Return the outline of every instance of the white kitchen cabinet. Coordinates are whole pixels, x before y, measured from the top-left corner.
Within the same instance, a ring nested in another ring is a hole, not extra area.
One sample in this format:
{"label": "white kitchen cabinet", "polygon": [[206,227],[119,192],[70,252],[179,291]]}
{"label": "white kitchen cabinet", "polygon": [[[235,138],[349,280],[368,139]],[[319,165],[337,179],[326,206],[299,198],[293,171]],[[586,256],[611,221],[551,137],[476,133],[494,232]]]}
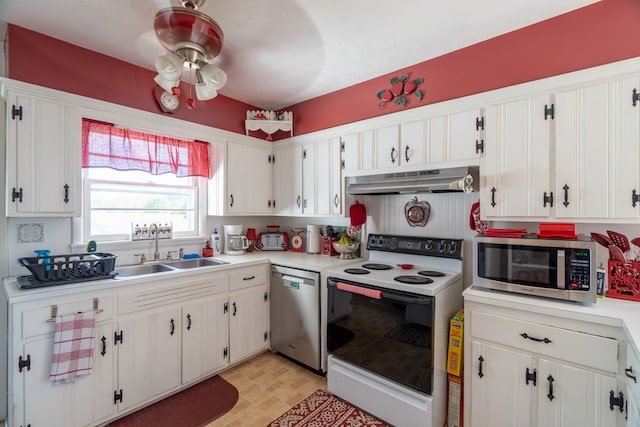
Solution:
{"label": "white kitchen cabinet", "polygon": [[[625,424],[624,416],[618,407],[611,408],[610,393],[617,397],[620,392],[617,381],[619,341],[609,333],[598,329],[600,325],[583,322],[572,323],[557,317],[521,310],[472,302],[465,300],[465,340],[470,351],[465,354],[465,425],[474,426],[504,425],[533,426],[621,426]],[[575,330],[568,326],[575,325]]]}
{"label": "white kitchen cabinet", "polygon": [[225,213],[229,215],[271,215],[273,202],[272,193],[272,159],[271,146],[265,142],[265,148],[254,145],[248,145],[229,141],[226,148],[226,196]]}
{"label": "white kitchen cabinet", "polygon": [[269,269],[267,265],[240,268],[230,272],[229,284],[229,362],[233,364],[268,348],[269,344]]}
{"label": "white kitchen cabinet", "polygon": [[285,145],[274,149],[274,202],[275,206],[274,213],[278,215],[300,215],[303,211],[303,183],[302,160],[302,145]]}
{"label": "white kitchen cabinet", "polygon": [[228,321],[229,317],[228,310],[228,295],[224,293],[213,297],[184,304],[182,308],[182,383],[186,384],[199,378],[219,370],[228,363]]}
{"label": "white kitchen cabinet", "polygon": [[627,343],[626,359],[626,363],[624,366],[624,372],[626,383],[626,405],[625,409],[628,427],[640,427],[640,358],[633,343]]}
{"label": "white kitchen cabinet", "polygon": [[420,120],[401,124],[378,128],[376,132],[376,169],[385,169],[399,167],[421,166],[425,163],[424,154],[424,148],[426,144],[426,124],[424,120]]}
{"label": "white kitchen cabinet", "polygon": [[476,163],[483,154],[484,146],[484,111],[480,109],[472,109],[444,115],[431,117],[427,121],[427,137],[428,143],[426,160],[430,163],[447,163],[453,165],[466,165]]}
{"label": "white kitchen cabinet", "polygon": [[118,398],[118,408],[119,412],[135,407],[180,385],[180,362],[181,348],[180,307],[176,306],[169,306],[156,311],[146,312],[119,320],[116,341],[118,353],[118,381],[116,394],[122,394],[122,399]]}
{"label": "white kitchen cabinet", "polygon": [[538,217],[545,218],[552,214],[554,199],[550,173],[551,155],[551,135],[553,128],[553,118],[545,112],[553,103],[549,94],[491,106],[486,109],[485,128],[484,155],[480,161],[480,197],[483,202],[481,213],[488,219],[507,217],[517,218]]}
{"label": "white kitchen cabinet", "polygon": [[[315,164],[314,175],[311,179],[315,182],[315,188],[311,196],[314,200],[315,209],[312,214],[324,216],[342,215],[342,192],[341,153],[340,138],[327,139],[329,138],[315,142],[314,147]],[[305,191],[305,199],[308,199],[307,194]],[[307,163],[303,166],[306,167]]]}
{"label": "white kitchen cabinet", "polygon": [[6,209],[7,216],[79,216],[81,208],[81,119],[75,107],[56,100],[24,94],[13,90],[7,90],[7,98],[6,191],[7,196]]}
{"label": "white kitchen cabinet", "polygon": [[[12,320],[20,320],[15,343],[10,344],[11,357],[9,367],[9,408],[8,426],[43,425],[55,427],[77,426],[96,424],[111,417],[115,412],[113,401],[115,356],[113,341],[112,305],[110,300],[100,298],[99,303],[103,311],[96,314],[96,321],[93,360],[93,370],[91,374],[78,377],[74,382],[54,384],[49,380],[49,375],[52,357],[54,322],[46,322],[52,315],[52,305],[24,304],[9,311]],[[57,306],[58,314],[67,314],[93,309],[93,299],[81,299],[64,300]]]}

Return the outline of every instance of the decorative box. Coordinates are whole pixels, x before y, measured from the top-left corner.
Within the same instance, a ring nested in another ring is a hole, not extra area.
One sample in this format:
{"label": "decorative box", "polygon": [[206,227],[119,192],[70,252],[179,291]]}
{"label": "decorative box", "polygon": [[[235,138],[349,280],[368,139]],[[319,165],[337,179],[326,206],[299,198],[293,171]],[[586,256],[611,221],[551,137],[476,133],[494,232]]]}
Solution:
{"label": "decorative box", "polygon": [[608,260],[608,282],[609,286],[606,295],[608,297],[636,301],[640,301],[640,262],[631,262],[633,261],[624,262]]}

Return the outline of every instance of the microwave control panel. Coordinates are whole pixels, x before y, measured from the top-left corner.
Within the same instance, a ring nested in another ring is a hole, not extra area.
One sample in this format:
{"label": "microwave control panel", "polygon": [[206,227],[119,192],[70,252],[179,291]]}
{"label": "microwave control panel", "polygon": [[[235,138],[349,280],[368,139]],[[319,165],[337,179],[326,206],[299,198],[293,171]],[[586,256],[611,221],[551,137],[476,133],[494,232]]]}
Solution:
{"label": "microwave control panel", "polygon": [[588,249],[567,249],[565,254],[567,261],[565,275],[566,289],[571,290],[589,290],[591,287],[591,251]]}

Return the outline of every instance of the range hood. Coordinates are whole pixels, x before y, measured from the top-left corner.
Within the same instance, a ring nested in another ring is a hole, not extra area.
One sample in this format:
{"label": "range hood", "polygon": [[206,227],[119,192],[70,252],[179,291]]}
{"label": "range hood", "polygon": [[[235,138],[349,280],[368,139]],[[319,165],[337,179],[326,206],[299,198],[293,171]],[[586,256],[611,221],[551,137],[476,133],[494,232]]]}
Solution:
{"label": "range hood", "polygon": [[347,194],[354,195],[408,194],[429,192],[433,193],[442,192],[468,192],[477,191],[479,180],[479,169],[476,165],[469,167],[458,167],[382,174],[374,175],[349,177],[347,181]]}

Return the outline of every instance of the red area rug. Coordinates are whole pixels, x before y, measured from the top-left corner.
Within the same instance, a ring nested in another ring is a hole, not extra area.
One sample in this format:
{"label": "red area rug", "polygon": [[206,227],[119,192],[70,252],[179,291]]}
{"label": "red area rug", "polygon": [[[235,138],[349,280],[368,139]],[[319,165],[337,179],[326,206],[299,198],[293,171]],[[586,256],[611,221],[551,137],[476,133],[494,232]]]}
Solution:
{"label": "red area rug", "polygon": [[207,424],[223,415],[233,407],[238,399],[238,392],[236,388],[219,376],[215,376],[147,407],[139,410],[123,418],[107,424],[108,427],[140,427],[144,426],[163,427],[199,427]]}
{"label": "red area rug", "polygon": [[302,401],[268,425],[268,427],[302,427],[306,426],[313,427],[360,427],[365,426],[386,427],[390,427],[390,425],[369,414],[326,391],[318,390]]}

